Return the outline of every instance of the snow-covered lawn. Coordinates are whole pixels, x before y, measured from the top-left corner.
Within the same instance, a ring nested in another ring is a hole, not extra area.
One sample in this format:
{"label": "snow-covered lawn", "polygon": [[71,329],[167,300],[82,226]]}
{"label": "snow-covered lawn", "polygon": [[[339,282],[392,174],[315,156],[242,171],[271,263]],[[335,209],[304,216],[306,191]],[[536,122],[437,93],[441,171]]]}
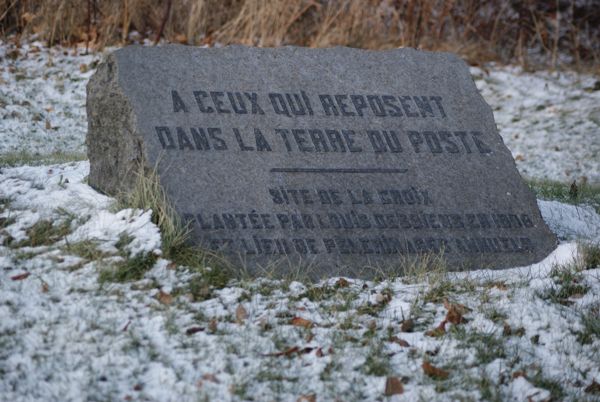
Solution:
{"label": "snow-covered lawn", "polygon": [[[86,183],[89,166],[86,160],[65,163],[0,168],[0,401],[102,401],[125,400],[173,401],[284,400],[296,401],[421,400],[500,400],[531,401],[600,399],[600,266],[585,266],[577,241],[600,244],[600,216],[592,207],[539,200],[542,215],[562,241],[556,251],[540,264],[507,270],[460,273],[434,272],[426,278],[421,271],[406,277],[375,281],[335,278],[315,284],[295,280],[232,279],[226,287],[205,287],[203,273],[176,265],[161,257],[159,231],[147,211],[117,208],[114,200],[93,191]],[[524,73],[513,67],[494,67],[487,72],[473,68],[479,88],[494,108],[498,125],[523,175],[567,181],[586,176],[589,182],[600,182],[599,94],[593,77],[564,73]],[[85,83],[100,55],[75,56],[72,49],[46,49],[40,45],[24,45],[17,56],[7,43],[0,45],[0,152],[5,158],[15,152],[76,159],[85,151]],[[117,264],[147,256],[154,262],[138,281],[115,282],[106,275]]]}

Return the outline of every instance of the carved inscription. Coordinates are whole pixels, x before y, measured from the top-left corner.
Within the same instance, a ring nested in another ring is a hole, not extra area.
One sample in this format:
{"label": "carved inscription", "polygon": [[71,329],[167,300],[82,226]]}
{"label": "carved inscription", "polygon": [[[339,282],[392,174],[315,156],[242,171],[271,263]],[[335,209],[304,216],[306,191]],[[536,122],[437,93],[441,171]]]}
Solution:
{"label": "carved inscription", "polygon": [[[432,252],[455,253],[531,253],[533,245],[530,238],[521,233],[534,225],[528,213],[512,213],[505,211],[434,211],[436,204],[427,187],[410,186],[405,188],[359,188],[345,189],[308,187],[302,188],[276,187],[265,189],[265,199],[269,200],[270,207],[247,210],[231,210],[207,213],[201,207],[183,212],[184,220],[198,233],[209,248],[216,251],[235,250],[247,255],[287,255],[295,253],[303,255],[334,254],[378,255],[413,254]],[[283,127],[215,127],[155,126],[156,138],[165,152],[198,152],[199,158],[202,152],[315,153],[331,153],[414,154],[462,154],[478,157],[493,152],[486,139],[489,135],[477,128],[452,124],[444,130],[366,129],[356,130],[349,123],[346,128],[337,128],[333,126]],[[228,90],[197,90],[182,92],[172,88],[170,96],[173,114],[229,114],[243,116],[273,114],[293,118],[296,124],[305,116],[405,119],[434,119],[445,123],[448,119],[443,97],[438,95],[407,95],[355,94],[263,93]],[[275,167],[264,171],[273,174],[408,174],[407,168],[320,168],[304,167]],[[302,206],[304,211],[310,211],[310,205],[317,205],[320,212],[288,213],[275,211],[282,205]],[[352,236],[355,230],[372,232],[371,236]],[[474,230],[490,232],[487,236],[472,236]],[[272,236],[271,232],[286,233],[285,237]],[[500,228],[505,235],[495,235]],[[449,231],[454,232],[454,236],[444,235]],[[306,231],[314,234],[309,237],[305,236]],[[359,207],[370,207],[367,212]]]}

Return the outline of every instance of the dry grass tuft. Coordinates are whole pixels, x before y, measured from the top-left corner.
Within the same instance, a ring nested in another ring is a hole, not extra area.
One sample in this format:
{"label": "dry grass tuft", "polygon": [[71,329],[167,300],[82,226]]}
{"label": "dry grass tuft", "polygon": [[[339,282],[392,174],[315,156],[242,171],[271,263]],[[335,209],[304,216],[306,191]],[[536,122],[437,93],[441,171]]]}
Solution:
{"label": "dry grass tuft", "polygon": [[145,210],[152,209],[152,220],[159,228],[161,233],[163,250],[169,259],[175,251],[184,245],[189,235],[188,229],[184,227],[178,214],[176,213],[168,199],[166,193],[160,184],[156,170],[147,171],[140,167],[136,173],[136,179],[134,187],[132,191],[120,195],[118,209],[133,208]]}
{"label": "dry grass tuft", "polygon": [[[553,68],[563,64],[597,66],[600,59],[600,9],[590,0],[575,2],[558,2],[554,0],[511,2],[496,0],[449,0],[172,0],[168,3],[148,0],[0,0],[0,35],[23,35],[36,34],[51,44],[81,44],[95,49],[110,44],[124,44],[144,38],[154,40],[159,32],[167,41],[198,45],[215,43],[228,44],[236,43],[259,46],[296,45],[318,47],[341,45],[373,49],[380,49],[404,46],[433,50],[447,50],[461,54],[475,64],[491,60],[519,62],[526,66],[542,63]],[[138,33],[134,38],[129,35],[134,31]]]}

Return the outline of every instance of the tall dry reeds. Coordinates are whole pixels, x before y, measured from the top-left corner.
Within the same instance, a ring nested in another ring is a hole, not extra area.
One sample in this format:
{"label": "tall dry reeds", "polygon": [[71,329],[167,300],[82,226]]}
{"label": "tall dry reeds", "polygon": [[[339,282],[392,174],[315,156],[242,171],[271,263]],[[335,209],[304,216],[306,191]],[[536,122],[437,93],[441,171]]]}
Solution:
{"label": "tall dry reeds", "polygon": [[127,43],[132,40],[131,32],[138,32],[137,38],[143,37],[154,40],[158,35],[169,41],[189,44],[238,43],[259,46],[297,45],[318,47],[340,45],[376,49],[404,46],[459,52],[473,62],[492,60],[520,62],[524,64],[541,61],[552,67],[566,63],[599,65],[600,58],[600,9],[594,0],[525,0],[514,2],[501,0],[167,0],[0,0],[0,35],[21,37],[35,34],[49,44],[71,44],[84,42],[93,47]]}

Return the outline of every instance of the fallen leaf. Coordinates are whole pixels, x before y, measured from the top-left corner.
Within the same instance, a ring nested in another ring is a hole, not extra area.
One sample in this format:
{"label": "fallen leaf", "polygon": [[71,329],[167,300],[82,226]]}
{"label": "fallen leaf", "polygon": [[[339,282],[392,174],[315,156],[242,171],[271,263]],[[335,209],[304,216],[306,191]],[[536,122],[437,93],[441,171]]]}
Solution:
{"label": "fallen leaf", "polygon": [[290,323],[294,326],[297,326],[305,328],[310,328],[314,325],[312,321],[299,317],[293,317]]}
{"label": "fallen leaf", "polygon": [[407,319],[402,322],[400,328],[402,332],[412,332],[414,329],[414,321],[411,319]]}
{"label": "fallen leaf", "polygon": [[302,395],[298,398],[296,402],[316,402],[316,394],[312,394],[308,395]]}
{"label": "fallen leaf", "polygon": [[596,394],[600,394],[600,384],[593,380],[591,384],[584,389],[584,392],[587,393]]}
{"label": "fallen leaf", "polygon": [[6,54],[10,59],[15,60],[20,56],[20,53],[18,49],[13,49],[15,50],[8,51]]}
{"label": "fallen leaf", "polygon": [[313,347],[307,347],[301,348],[297,346],[293,346],[283,351],[265,354],[263,356],[277,357],[282,356],[286,356],[288,357],[294,354],[306,354],[311,352],[316,349]]}
{"label": "fallen leaf", "polygon": [[236,309],[235,313],[236,317],[236,322],[239,324],[241,324],[247,319],[248,315],[247,311],[246,310],[242,304],[239,304]]}
{"label": "fallen leaf", "polygon": [[453,309],[454,309],[462,315],[466,314],[471,311],[471,309],[462,304],[456,303],[450,303],[446,298],[443,303],[445,308],[448,310]]}
{"label": "fallen leaf", "polygon": [[447,312],[445,320],[446,321],[456,325],[463,323],[468,321],[462,316],[470,311],[466,306],[456,303],[451,303],[447,301],[449,300],[444,300],[444,307],[446,308]]}
{"label": "fallen leaf", "polygon": [[517,154],[515,158],[516,161],[524,161],[525,159],[525,157],[521,154]]}
{"label": "fallen leaf", "polygon": [[11,277],[11,280],[16,281],[23,280],[30,276],[31,274],[28,272],[24,272],[26,273],[19,274]]}
{"label": "fallen leaf", "polygon": [[175,41],[181,44],[187,44],[188,42],[187,36],[183,34],[179,34],[175,36]]}
{"label": "fallen leaf", "polygon": [[42,281],[41,290],[43,293],[47,293],[49,291],[49,287],[48,283],[44,282],[43,283]]}
{"label": "fallen leaf", "polygon": [[445,379],[449,376],[449,372],[445,370],[436,367],[427,361],[423,361],[422,366],[422,368],[425,374],[430,377],[438,379]]}
{"label": "fallen leaf", "polygon": [[449,322],[455,325],[461,324],[466,322],[466,320],[460,312],[452,304],[446,315],[445,321]]}
{"label": "fallen leaf", "polygon": [[46,130],[50,130],[52,127],[50,121],[47,119],[46,118],[45,124],[45,128]]}
{"label": "fallen leaf", "polygon": [[405,340],[394,336],[389,340],[403,347],[410,347],[410,344]]}
{"label": "fallen leaf", "polygon": [[86,64],[81,64],[79,67],[81,73],[86,73],[89,69],[88,65]]}
{"label": "fallen leaf", "polygon": [[294,346],[280,352],[276,352],[272,353],[264,354],[264,356],[270,356],[274,357],[283,356],[289,356],[299,351],[300,350],[298,346]]}
{"label": "fallen leaf", "polygon": [[[33,20],[34,16],[33,14],[29,12],[26,12],[21,15],[21,17],[22,21],[26,24],[27,24]],[[39,51],[39,48],[38,49]]]}
{"label": "fallen leaf", "polygon": [[350,286],[350,285],[349,281],[344,278],[341,278],[336,282],[335,287],[340,288],[346,288]]}
{"label": "fallen leaf", "polygon": [[213,318],[209,323],[208,328],[211,333],[215,333],[217,331],[218,327],[218,325],[217,320]]}
{"label": "fallen leaf", "polygon": [[131,323],[131,320],[129,320],[123,328],[122,331],[125,332],[126,332],[128,328]]}
{"label": "fallen leaf", "polygon": [[177,268],[177,264],[174,262],[170,262],[166,267],[166,269],[171,270],[175,270]]}
{"label": "fallen leaf", "polygon": [[202,375],[201,379],[205,381],[210,381],[214,383],[220,383],[216,376],[213,374],[205,374],[203,375]]}
{"label": "fallen leaf", "polygon": [[521,337],[525,335],[526,331],[523,327],[518,327],[520,328],[515,329],[512,333],[517,336]]}
{"label": "fallen leaf", "polygon": [[192,335],[196,333],[204,331],[205,328],[203,327],[193,326],[195,327],[191,327],[186,330],[186,335]]}
{"label": "fallen leaf", "polygon": [[459,313],[455,309],[451,309],[447,312],[445,320],[455,325],[461,324],[466,322],[466,319]]}
{"label": "fallen leaf", "polygon": [[504,322],[503,327],[503,336],[510,336],[512,333],[512,329],[510,325],[508,323]]}
{"label": "fallen leaf", "polygon": [[168,293],[161,290],[160,290],[157,296],[157,298],[161,304],[169,305],[172,303],[173,299],[173,297]]}
{"label": "fallen leaf", "polygon": [[135,385],[134,385],[133,389],[136,391],[141,391],[143,389],[143,385],[139,383]]}
{"label": "fallen leaf", "polygon": [[520,377],[527,378],[526,373],[523,371],[517,371],[513,373],[511,377],[514,379]]}
{"label": "fallen leaf", "polygon": [[401,394],[404,392],[403,385],[401,381],[398,377],[387,377],[386,382],[384,394],[385,396],[389,396]]}
{"label": "fallen leaf", "polygon": [[446,333],[445,326],[447,321],[443,320],[437,327],[431,330],[425,332],[425,336],[434,337],[438,337],[442,336]]}
{"label": "fallen leaf", "polygon": [[211,47],[214,41],[214,37],[211,35],[206,35],[202,40],[202,45],[205,45]]}
{"label": "fallen leaf", "polygon": [[322,352],[322,348],[318,348],[315,354],[316,354],[317,357],[323,357],[324,355],[323,350]]}

